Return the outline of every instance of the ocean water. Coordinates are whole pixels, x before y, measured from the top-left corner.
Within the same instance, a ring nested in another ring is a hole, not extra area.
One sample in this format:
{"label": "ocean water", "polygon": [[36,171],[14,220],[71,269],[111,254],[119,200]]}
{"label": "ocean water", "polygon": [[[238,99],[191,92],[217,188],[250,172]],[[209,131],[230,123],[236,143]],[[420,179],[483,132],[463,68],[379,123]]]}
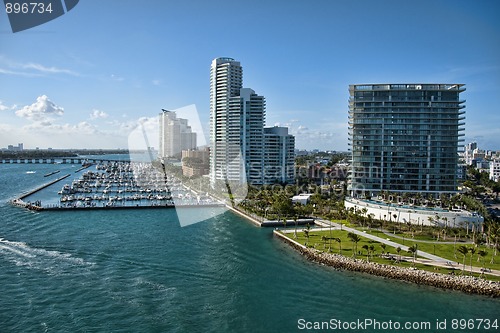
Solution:
{"label": "ocean water", "polygon": [[[257,332],[338,331],[338,329],[308,330],[305,323],[326,322],[335,319],[344,322],[371,319],[380,323],[397,322],[430,322],[431,328],[406,330],[416,332],[494,332],[500,329],[478,330],[476,320],[474,329],[452,327],[453,320],[500,319],[500,300],[346,272],[341,272],[309,262],[271,235],[272,229],[258,228],[244,219],[229,212],[190,226],[181,227],[174,210],[138,210],[33,212],[8,205],[9,199],[58,177],[43,178],[44,174],[59,168],[75,169],[68,165],[0,165],[0,332]],[[344,330],[348,332],[386,332],[391,330],[367,326]],[[436,321],[446,322],[446,329],[437,330]],[[62,184],[56,184],[53,190],[58,191]]]}

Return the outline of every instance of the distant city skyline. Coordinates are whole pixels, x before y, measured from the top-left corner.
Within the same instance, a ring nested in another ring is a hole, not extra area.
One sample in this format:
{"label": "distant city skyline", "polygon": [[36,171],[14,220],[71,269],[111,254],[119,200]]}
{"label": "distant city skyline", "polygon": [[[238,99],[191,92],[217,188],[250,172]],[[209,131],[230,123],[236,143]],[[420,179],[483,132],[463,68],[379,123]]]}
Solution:
{"label": "distant city skyline", "polygon": [[465,142],[476,141],[482,149],[500,150],[500,113],[495,99],[500,93],[500,24],[497,17],[500,7],[498,1],[421,1],[417,3],[392,0],[377,2],[367,0],[351,1],[254,1],[250,7],[245,1],[235,1],[229,7],[222,1],[149,1],[139,4],[130,0],[91,1],[81,2],[70,12],[56,20],[16,34],[12,33],[5,11],[0,12],[0,148],[23,142],[25,149],[44,148],[127,148],[127,136],[141,120],[156,118],[161,108],[174,109],[195,104],[208,141],[210,100],[207,88],[211,60],[218,57],[232,57],[245,64],[244,85],[266,96],[266,126],[287,126],[296,138],[296,149],[348,150],[347,132],[349,85],[416,82],[429,83],[450,82],[467,85],[463,97],[466,101]]}

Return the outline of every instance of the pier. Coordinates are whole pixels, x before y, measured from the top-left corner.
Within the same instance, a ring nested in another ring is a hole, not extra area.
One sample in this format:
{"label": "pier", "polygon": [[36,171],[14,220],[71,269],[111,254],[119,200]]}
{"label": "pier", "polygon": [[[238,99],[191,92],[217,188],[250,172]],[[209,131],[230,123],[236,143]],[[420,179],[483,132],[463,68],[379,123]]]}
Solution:
{"label": "pier", "polygon": [[[177,179],[172,175],[167,178],[165,172],[157,169],[148,163],[136,163],[128,161],[116,161],[103,163],[102,159],[96,166],[96,171],[84,171],[78,179],[73,179],[71,183],[66,183],[60,191],[54,190],[54,196],[48,196],[43,204],[39,198],[31,202],[26,198],[70,176],[71,174],[66,175],[21,195],[10,203],[16,206],[38,211],[85,210],[93,210],[163,208],[187,207],[185,208],[218,207],[223,206],[223,204],[207,195],[195,192],[187,188]],[[82,167],[75,171],[77,173],[93,165],[86,162]]]}
{"label": "pier", "polygon": [[149,205],[133,205],[111,206],[55,206],[39,207],[35,210],[40,211],[66,211],[71,210],[71,211],[94,210],[113,210],[120,209],[118,210],[135,209],[154,209],[189,208],[198,208],[223,207],[224,205],[220,203],[215,203],[211,204],[194,204],[188,205],[182,204],[178,205],[172,204],[167,204],[159,205],[161,204]]}
{"label": "pier", "polygon": [[70,176],[72,174],[66,174],[66,175],[59,178],[41,186],[33,190],[21,195],[17,200],[21,200],[21,201],[25,198],[33,194],[58,182]]}

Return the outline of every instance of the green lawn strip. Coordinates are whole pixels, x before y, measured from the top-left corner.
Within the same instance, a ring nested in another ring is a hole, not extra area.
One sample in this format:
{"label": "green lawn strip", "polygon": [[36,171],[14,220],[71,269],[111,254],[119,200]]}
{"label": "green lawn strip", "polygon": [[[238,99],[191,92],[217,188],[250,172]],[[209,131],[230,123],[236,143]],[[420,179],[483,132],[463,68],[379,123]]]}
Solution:
{"label": "green lawn strip", "polygon": [[[294,233],[287,233],[286,236],[300,243],[309,247],[313,247],[317,250],[327,252],[330,250],[331,253],[340,254],[347,257],[353,257],[353,249],[355,245],[347,236],[348,232],[344,230],[336,230],[332,229],[331,234],[329,230],[317,231],[311,229],[309,233],[309,239],[306,238],[305,233],[301,230],[297,232],[297,238],[295,238]],[[412,259],[408,258],[408,261],[403,261],[397,262],[384,257],[379,257],[382,252],[391,254],[395,259],[399,258],[395,247],[387,245],[384,251],[379,242],[360,236],[361,238],[357,245],[358,254],[356,256],[357,259],[367,260],[367,250],[363,249],[363,245],[374,245],[374,251],[369,256],[369,261],[373,262],[401,267],[413,267]],[[450,268],[432,266],[419,263],[415,263],[414,267],[418,269],[445,274],[449,274],[454,269]],[[484,278],[494,281],[500,281],[500,277],[495,276],[485,275]],[[399,254],[402,257],[411,257],[411,254],[406,251],[401,250]],[[469,261],[466,259],[466,268],[464,274],[470,275],[470,268]],[[456,274],[462,274],[462,265],[459,265],[457,270],[454,270]],[[341,238],[341,243],[332,239],[330,247],[330,238]],[[480,273],[473,273],[474,276],[479,277]],[[322,238],[323,236],[327,238],[326,243]],[[436,247],[436,256],[438,252],[438,244]],[[413,244],[406,243],[407,247]],[[439,244],[439,246],[445,246],[445,244]],[[419,249],[425,251],[424,249],[421,249],[419,244]],[[418,254],[416,258],[421,258]]]}
{"label": "green lawn strip", "polygon": [[[463,255],[456,250],[462,245],[466,246],[468,248],[474,246],[471,244],[463,244],[457,241],[456,245],[452,244],[435,243],[435,244],[419,242],[415,242],[410,238],[403,240],[383,233],[378,230],[373,230],[369,231],[369,233],[385,239],[388,239],[399,244],[410,246],[416,244],[418,245],[418,249],[425,252],[436,255],[454,262],[458,262],[461,266],[463,263]],[[472,257],[472,267],[483,268],[483,260],[485,268],[500,270],[500,256],[497,255],[494,259],[494,264],[489,263],[494,253],[495,250],[482,245],[476,249],[476,253]],[[485,257],[478,260],[478,254],[479,250],[484,250],[488,253]],[[470,254],[467,255],[465,259],[466,267],[469,266],[470,270]]]}

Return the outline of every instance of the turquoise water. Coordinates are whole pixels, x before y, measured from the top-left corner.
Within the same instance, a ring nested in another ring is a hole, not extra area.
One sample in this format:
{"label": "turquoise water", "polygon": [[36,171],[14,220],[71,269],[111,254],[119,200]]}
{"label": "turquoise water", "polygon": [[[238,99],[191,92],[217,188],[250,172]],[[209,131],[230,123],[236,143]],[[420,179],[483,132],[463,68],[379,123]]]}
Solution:
{"label": "turquoise water", "polygon": [[[0,332],[280,332],[315,331],[298,329],[298,321],[328,321],[333,318],[345,321],[370,319],[405,322],[428,321],[432,323],[432,330],[412,330],[416,332],[438,332],[435,328],[436,319],[447,320],[447,329],[439,332],[474,332],[482,330],[451,329],[451,319],[500,319],[500,301],[479,296],[470,295],[346,272],[340,272],[308,262],[273,236],[270,229],[258,228],[240,217],[228,212],[206,221],[185,227],[180,226],[174,210],[31,212],[11,206],[6,202],[14,196],[49,181],[42,175],[54,170],[54,165],[0,165]],[[369,328],[344,331],[349,332],[385,332]]]}

